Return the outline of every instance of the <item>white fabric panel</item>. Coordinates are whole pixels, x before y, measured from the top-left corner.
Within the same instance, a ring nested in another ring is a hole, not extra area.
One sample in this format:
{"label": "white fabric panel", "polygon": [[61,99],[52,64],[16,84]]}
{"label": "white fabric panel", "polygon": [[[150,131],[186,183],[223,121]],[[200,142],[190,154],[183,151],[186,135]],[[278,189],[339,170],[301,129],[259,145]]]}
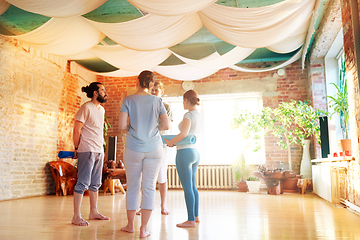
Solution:
{"label": "white fabric panel", "polygon": [[187,15],[168,17],[149,14],[143,17],[131,21],[119,23],[101,23],[88,20],[90,23],[114,41],[121,45],[134,50],[145,51],[157,50],[171,47],[185,40],[197,31],[202,27],[202,23],[197,13]]}
{"label": "white fabric panel", "polygon": [[296,53],[295,53],[293,57],[292,57],[288,60],[278,65],[270,66],[272,67],[257,69],[259,68],[254,69],[250,68],[246,68],[237,66],[234,65],[229,67],[230,68],[238,71],[245,72],[264,72],[278,69],[286,66],[300,59],[301,55],[303,51],[303,47]]}
{"label": "white fabric panel", "polygon": [[278,43],[267,47],[270,50],[277,53],[286,53],[294,51],[304,44],[304,42],[306,37],[306,33],[303,33],[298,35],[289,37],[282,41]]}
{"label": "white fabric panel", "polygon": [[221,55],[217,52],[214,53],[204,58],[199,60],[195,60],[183,57],[173,52],[173,54],[186,63],[198,68],[209,69],[217,69],[217,70],[228,67],[241,61],[251,54],[251,53],[255,51],[255,49],[247,48],[235,47],[235,48],[231,50],[225,54]]}
{"label": "white fabric panel", "polygon": [[98,73],[91,71],[74,62],[71,62],[70,65],[70,73],[75,74],[86,80],[90,83],[91,82],[96,82],[97,78],[96,76]]}
{"label": "white fabric panel", "polygon": [[195,67],[188,64],[181,64],[183,65],[169,66],[158,66],[151,69],[162,75],[169,78],[177,80],[186,81],[198,80],[204,78],[213,74],[217,72],[220,69],[204,69]]}
{"label": "white fabric panel", "polygon": [[9,8],[11,4],[4,0],[0,0],[0,15],[2,14]]}
{"label": "white fabric panel", "polygon": [[11,36],[24,42],[28,45],[46,52],[62,56],[78,54],[86,50],[91,48],[100,42],[105,36],[105,35],[100,32],[81,17],[73,17],[69,18],[53,18],[40,27],[28,33],[15,36]]}
{"label": "white fabric panel", "polygon": [[87,50],[78,54],[72,55],[68,55],[64,56],[68,59],[73,60],[82,60],[87,59],[96,58],[98,57],[89,50]]}
{"label": "white fabric panel", "polygon": [[257,8],[233,8],[214,4],[200,11],[199,15],[205,27],[216,36],[224,41],[237,46],[252,48],[260,48],[275,44],[285,39],[290,36],[306,22],[310,19],[314,4],[314,0],[287,0],[278,4]]}
{"label": "white fabric panel", "polygon": [[52,17],[64,17],[79,16],[89,12],[97,8],[108,0],[8,0],[6,1],[17,7],[27,11],[47,16]]}
{"label": "white fabric panel", "polygon": [[144,69],[150,69],[156,66],[161,63],[165,60],[171,55],[171,51],[167,48],[165,49],[154,51],[139,51],[128,49],[122,46],[116,45],[114,46],[97,46],[93,47],[90,51],[103,60],[120,69],[133,72],[141,71]]}
{"label": "white fabric panel", "polygon": [[162,16],[169,16],[182,15],[196,12],[216,2],[218,0],[195,0],[197,1],[191,0],[128,0],[131,4],[140,9],[148,13],[154,14]]}
{"label": "white fabric panel", "polygon": [[304,24],[290,36],[282,41],[267,47],[270,50],[274,52],[281,53],[286,53],[294,51],[300,47],[301,46],[302,46],[306,38],[307,33],[309,24],[310,23],[310,19]]}
{"label": "white fabric panel", "polygon": [[[116,71],[104,73],[96,73],[97,75],[113,77],[127,77],[138,76],[141,72],[142,71],[134,72],[130,72],[123,70],[116,70]],[[144,70],[146,70],[145,68]]]}

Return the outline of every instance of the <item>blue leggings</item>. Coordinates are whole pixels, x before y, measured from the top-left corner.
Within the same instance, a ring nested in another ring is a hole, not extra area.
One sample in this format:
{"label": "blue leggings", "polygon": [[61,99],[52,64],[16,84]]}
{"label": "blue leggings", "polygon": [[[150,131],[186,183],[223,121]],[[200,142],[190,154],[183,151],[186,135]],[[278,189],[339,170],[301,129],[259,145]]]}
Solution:
{"label": "blue leggings", "polygon": [[188,221],[195,221],[195,217],[199,216],[198,212],[199,206],[199,196],[198,191],[196,187],[196,173],[198,165],[200,161],[200,156],[197,150],[193,148],[187,148],[185,149],[181,149],[177,150],[176,161],[176,167],[183,189],[187,208],[188,216]]}

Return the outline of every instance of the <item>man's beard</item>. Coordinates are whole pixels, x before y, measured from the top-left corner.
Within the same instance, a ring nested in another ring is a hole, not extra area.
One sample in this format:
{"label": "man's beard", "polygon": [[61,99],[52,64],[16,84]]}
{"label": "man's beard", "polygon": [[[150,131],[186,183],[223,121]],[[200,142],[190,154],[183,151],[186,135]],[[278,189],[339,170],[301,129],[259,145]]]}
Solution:
{"label": "man's beard", "polygon": [[[104,103],[108,100],[106,99],[100,95],[98,95],[97,100],[98,101],[101,103]],[[106,96],[106,95],[105,94],[105,96]]]}

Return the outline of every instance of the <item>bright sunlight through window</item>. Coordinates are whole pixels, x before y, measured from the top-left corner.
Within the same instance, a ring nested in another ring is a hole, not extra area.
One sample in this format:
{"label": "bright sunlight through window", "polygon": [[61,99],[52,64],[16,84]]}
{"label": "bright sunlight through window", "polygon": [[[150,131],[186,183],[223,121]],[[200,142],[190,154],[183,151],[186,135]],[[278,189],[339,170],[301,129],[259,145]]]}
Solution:
{"label": "bright sunlight through window", "polygon": [[[253,152],[244,148],[246,146],[245,141],[240,134],[240,131],[231,127],[231,122],[237,109],[250,111],[259,114],[262,108],[261,94],[227,94],[225,95],[200,95],[200,105],[198,109],[201,114],[203,122],[203,127],[202,132],[197,142],[199,151],[201,156],[200,165],[210,165],[231,164],[236,159],[240,157],[241,152],[245,153],[246,162],[249,164],[263,164],[265,159],[264,149],[263,147],[257,152]],[[179,134],[178,125],[181,121],[185,112],[183,108],[182,97],[164,97],[163,100],[169,104],[173,112],[173,116],[174,120],[171,126],[168,134]],[[168,164],[175,164],[176,148],[170,148],[168,152]],[[262,146],[264,145],[262,141]]]}

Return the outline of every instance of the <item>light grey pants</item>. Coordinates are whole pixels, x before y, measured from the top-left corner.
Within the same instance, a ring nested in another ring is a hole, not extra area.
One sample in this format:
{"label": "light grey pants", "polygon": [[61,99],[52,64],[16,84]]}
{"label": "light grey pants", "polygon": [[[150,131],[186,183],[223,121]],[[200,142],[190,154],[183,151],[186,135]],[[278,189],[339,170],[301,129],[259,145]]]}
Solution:
{"label": "light grey pants", "polygon": [[96,192],[101,186],[102,173],[103,165],[104,153],[85,152],[78,153],[78,161],[77,165],[78,171],[78,177],[77,182],[73,190],[77,193],[82,194],[88,189],[93,192]]}
{"label": "light grey pants", "polygon": [[[154,208],[155,197],[156,187],[156,182],[160,167],[161,162],[163,155],[163,149],[162,144],[159,148],[154,151],[150,152],[136,152],[129,149],[125,147],[124,158],[124,162],[126,174],[127,181],[126,204],[126,210],[136,210],[140,207],[142,209],[153,210]],[[142,188],[141,205],[139,204],[140,200],[140,195],[141,183],[142,181]]]}

